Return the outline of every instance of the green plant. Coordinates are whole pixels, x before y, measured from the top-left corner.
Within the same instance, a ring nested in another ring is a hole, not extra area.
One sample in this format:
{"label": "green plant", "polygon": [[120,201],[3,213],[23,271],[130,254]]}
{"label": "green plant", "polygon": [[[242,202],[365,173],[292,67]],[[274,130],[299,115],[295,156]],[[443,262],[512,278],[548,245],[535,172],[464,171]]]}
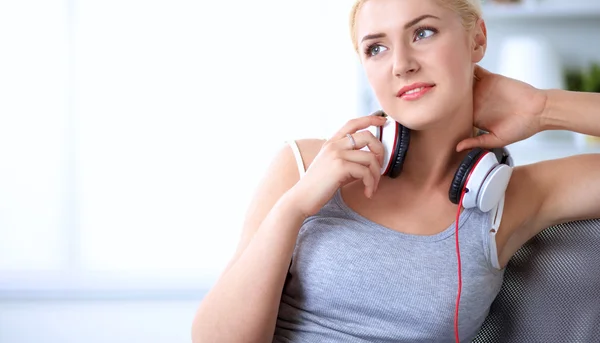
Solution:
{"label": "green plant", "polygon": [[[570,69],[565,72],[566,89],[570,91],[591,92],[600,93],[600,65],[593,62],[587,70],[580,70]],[[586,144],[600,144],[600,137],[597,137],[589,135],[582,135]]]}
{"label": "green plant", "polygon": [[596,92],[600,93],[600,65],[593,63],[587,72],[583,74],[582,81],[582,90],[586,92]]}
{"label": "green plant", "polygon": [[592,63],[589,68],[585,70],[577,69],[570,69],[565,72],[566,89],[572,91],[595,92],[600,93],[600,65],[596,63]]}
{"label": "green plant", "polygon": [[565,75],[566,89],[570,91],[581,91],[583,87],[583,73],[579,70],[570,69],[565,72]]}

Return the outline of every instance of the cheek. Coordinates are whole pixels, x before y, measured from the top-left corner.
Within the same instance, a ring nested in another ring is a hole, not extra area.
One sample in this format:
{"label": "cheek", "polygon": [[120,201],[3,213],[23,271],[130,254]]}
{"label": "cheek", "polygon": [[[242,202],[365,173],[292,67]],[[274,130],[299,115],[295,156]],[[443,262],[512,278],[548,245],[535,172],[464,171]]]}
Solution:
{"label": "cheek", "polygon": [[388,77],[387,69],[382,61],[377,61],[377,63],[369,63],[365,65],[364,71],[366,75],[368,81],[371,87],[375,93],[378,97],[389,91]]}
{"label": "cheek", "polygon": [[436,69],[448,77],[446,81],[454,91],[464,91],[469,84],[469,79],[471,71],[471,67],[470,56],[467,49],[463,47],[455,47],[448,46],[436,55],[436,64],[440,67]]}

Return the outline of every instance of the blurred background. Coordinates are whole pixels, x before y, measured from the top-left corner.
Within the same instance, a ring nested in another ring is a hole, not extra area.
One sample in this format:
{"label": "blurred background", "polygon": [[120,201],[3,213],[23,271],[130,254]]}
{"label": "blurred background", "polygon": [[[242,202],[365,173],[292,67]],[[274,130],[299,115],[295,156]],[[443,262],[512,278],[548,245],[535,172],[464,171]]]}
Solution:
{"label": "blurred background", "polygon": [[[348,18],[352,0],[257,1],[125,0],[0,0],[0,287],[0,343],[27,342],[135,342],[158,343],[189,342],[192,317],[202,297],[213,284],[235,249],[248,201],[274,154],[290,139],[328,136],[351,117],[367,114],[378,108],[349,41]],[[490,43],[482,66],[545,88],[559,88],[600,92],[600,46],[600,2],[594,0],[486,1],[484,8]],[[552,131],[513,145],[517,164],[600,150],[597,138]]]}

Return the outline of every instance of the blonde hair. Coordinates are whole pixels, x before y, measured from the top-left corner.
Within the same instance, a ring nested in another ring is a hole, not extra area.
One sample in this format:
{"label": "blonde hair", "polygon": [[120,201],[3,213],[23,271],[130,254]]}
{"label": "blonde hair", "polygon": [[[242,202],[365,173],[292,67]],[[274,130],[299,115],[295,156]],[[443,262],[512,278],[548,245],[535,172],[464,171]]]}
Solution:
{"label": "blonde hair", "polygon": [[[466,30],[470,30],[474,28],[478,19],[482,17],[481,0],[437,0],[443,5],[448,7],[456,12],[462,19],[462,23]],[[350,15],[350,32],[355,51],[358,52],[358,43],[356,35],[356,19],[360,8],[369,0],[357,0],[352,7]]]}

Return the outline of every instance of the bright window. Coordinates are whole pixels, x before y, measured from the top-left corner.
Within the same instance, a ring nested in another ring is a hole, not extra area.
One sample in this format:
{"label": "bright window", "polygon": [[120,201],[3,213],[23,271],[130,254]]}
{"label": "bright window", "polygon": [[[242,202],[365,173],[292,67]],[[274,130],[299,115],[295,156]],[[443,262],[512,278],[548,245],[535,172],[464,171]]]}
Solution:
{"label": "bright window", "polygon": [[18,289],[195,289],[210,286],[231,256],[238,241],[243,217],[256,184],[273,156],[286,140],[307,137],[327,137],[346,121],[360,113],[357,62],[349,37],[348,16],[352,1],[238,1],[232,2],[177,0],[159,1],[111,0],[0,1],[0,42],[4,48],[0,58],[0,216],[0,287],[5,290]]}

